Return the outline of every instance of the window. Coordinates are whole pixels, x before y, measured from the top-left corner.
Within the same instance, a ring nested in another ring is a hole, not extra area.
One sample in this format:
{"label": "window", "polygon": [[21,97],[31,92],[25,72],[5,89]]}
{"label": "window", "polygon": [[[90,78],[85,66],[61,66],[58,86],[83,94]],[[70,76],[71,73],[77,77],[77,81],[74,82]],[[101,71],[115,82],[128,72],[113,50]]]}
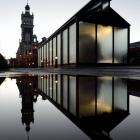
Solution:
{"label": "window", "polygon": [[127,85],[127,81],[123,79],[118,78],[114,78],[114,108],[116,111],[119,110],[127,111],[127,104],[128,98]]}
{"label": "window", "polygon": [[68,64],[68,30],[67,29],[63,31],[63,64]]}
{"label": "window", "polygon": [[49,49],[50,53],[50,65],[52,65],[52,50],[53,52],[52,47],[52,41],[51,39],[49,43],[50,45],[50,51]]}
{"label": "window", "polygon": [[64,75],[63,76],[63,106],[66,110],[68,107],[68,76]]}
{"label": "window", "polygon": [[96,62],[95,47],[96,37],[95,32],[96,34],[96,29],[95,24],[88,23],[82,22],[80,22],[79,25],[79,62],[82,63],[94,63]]}
{"label": "window", "polygon": [[113,45],[113,41],[112,28],[113,27],[109,26],[98,25],[97,32],[97,54],[98,60],[97,58],[98,63],[112,63],[112,57]]}
{"label": "window", "polygon": [[127,57],[128,41],[128,29],[119,28],[115,27],[114,30],[114,63],[127,63]]}
{"label": "window", "polygon": [[53,38],[53,65],[55,65],[56,61],[56,38],[57,37]]}
{"label": "window", "polygon": [[58,63],[60,66],[61,62],[61,35],[60,33],[57,37],[57,53]]}
{"label": "window", "polygon": [[87,77],[89,76],[85,77],[85,76],[82,77],[83,76],[79,77],[79,113],[80,117],[85,117],[90,116],[90,117],[95,115],[95,106],[96,98],[95,100],[96,94],[96,89],[95,85],[96,87],[95,82],[97,80],[93,77]]}
{"label": "window", "polygon": [[69,108],[70,112],[74,115],[76,115],[76,77],[74,77],[70,76],[69,79]]}
{"label": "window", "polygon": [[69,55],[70,59],[69,57],[69,63],[76,63],[76,23],[74,23],[74,24],[70,26],[69,31]]}
{"label": "window", "polygon": [[97,89],[97,113],[100,114],[107,113],[111,113],[112,111],[112,77],[100,77],[98,78]]}

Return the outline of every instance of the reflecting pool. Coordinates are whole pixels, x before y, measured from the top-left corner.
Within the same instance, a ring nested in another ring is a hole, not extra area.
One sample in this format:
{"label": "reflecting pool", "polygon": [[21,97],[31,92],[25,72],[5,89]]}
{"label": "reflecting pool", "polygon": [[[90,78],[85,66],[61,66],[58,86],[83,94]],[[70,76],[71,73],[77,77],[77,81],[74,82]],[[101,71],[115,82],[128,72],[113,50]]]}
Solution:
{"label": "reflecting pool", "polygon": [[20,139],[21,140],[47,140],[56,140],[60,139],[67,140],[89,140],[93,139],[96,140],[101,139],[106,140],[119,140],[130,139],[134,140],[140,139],[140,113],[139,109],[140,103],[140,81],[132,79],[123,79],[115,77],[100,77],[79,75],[77,76],[66,75],[48,74],[49,75],[35,76],[27,75],[11,77],[1,77],[0,80],[0,125],[0,138],[3,140],[7,140],[11,139],[16,140]]}

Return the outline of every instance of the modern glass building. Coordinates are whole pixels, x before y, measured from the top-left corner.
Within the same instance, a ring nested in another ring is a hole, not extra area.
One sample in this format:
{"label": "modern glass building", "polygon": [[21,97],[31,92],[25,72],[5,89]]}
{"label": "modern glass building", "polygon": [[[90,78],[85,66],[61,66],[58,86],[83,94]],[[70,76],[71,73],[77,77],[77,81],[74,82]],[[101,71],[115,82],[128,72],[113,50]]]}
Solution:
{"label": "modern glass building", "polygon": [[128,57],[127,57],[130,39],[130,24],[126,21],[117,13],[110,7],[110,0],[92,0],[86,5],[69,20],[54,33],[45,41],[41,43],[38,49],[38,66],[40,67],[63,66],[67,65],[72,66],[88,65],[107,64],[118,64],[123,65],[128,63]]}

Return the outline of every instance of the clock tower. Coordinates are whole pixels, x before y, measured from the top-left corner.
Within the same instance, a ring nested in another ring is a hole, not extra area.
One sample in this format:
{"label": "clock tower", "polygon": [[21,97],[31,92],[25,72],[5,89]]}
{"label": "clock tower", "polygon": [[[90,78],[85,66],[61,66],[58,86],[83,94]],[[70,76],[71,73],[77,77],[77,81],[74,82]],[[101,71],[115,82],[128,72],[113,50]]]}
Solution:
{"label": "clock tower", "polygon": [[33,14],[30,14],[30,7],[27,2],[27,5],[25,7],[25,11],[26,12],[22,13],[21,18],[22,23],[21,24],[21,33],[22,31],[21,36],[21,41],[23,47],[24,45],[24,53],[26,53],[31,49],[33,41],[33,27],[34,29],[33,21],[34,17]]}
{"label": "clock tower", "polygon": [[30,13],[30,7],[28,3],[28,1],[25,7],[25,11],[23,13],[22,11],[21,18],[21,40],[19,41],[19,45],[16,55],[17,63],[17,67],[37,67],[38,65],[38,56],[37,51],[38,45],[37,36],[33,34],[34,22],[34,15]]}

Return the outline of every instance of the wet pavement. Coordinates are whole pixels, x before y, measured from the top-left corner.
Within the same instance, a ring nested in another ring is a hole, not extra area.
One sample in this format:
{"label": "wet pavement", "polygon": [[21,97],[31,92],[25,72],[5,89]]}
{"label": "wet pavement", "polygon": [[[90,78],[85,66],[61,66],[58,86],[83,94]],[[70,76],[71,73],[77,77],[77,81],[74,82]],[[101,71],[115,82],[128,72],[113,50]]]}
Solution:
{"label": "wet pavement", "polygon": [[93,67],[83,68],[85,67],[79,68],[62,68],[64,69],[60,68],[24,68],[10,69],[9,73],[10,72],[11,72],[19,74],[23,73],[24,74],[42,74],[40,75],[48,73],[59,74],[77,75],[85,75],[102,76],[115,76],[123,78],[127,78],[140,79],[140,67],[138,66],[116,66],[114,67]]}

